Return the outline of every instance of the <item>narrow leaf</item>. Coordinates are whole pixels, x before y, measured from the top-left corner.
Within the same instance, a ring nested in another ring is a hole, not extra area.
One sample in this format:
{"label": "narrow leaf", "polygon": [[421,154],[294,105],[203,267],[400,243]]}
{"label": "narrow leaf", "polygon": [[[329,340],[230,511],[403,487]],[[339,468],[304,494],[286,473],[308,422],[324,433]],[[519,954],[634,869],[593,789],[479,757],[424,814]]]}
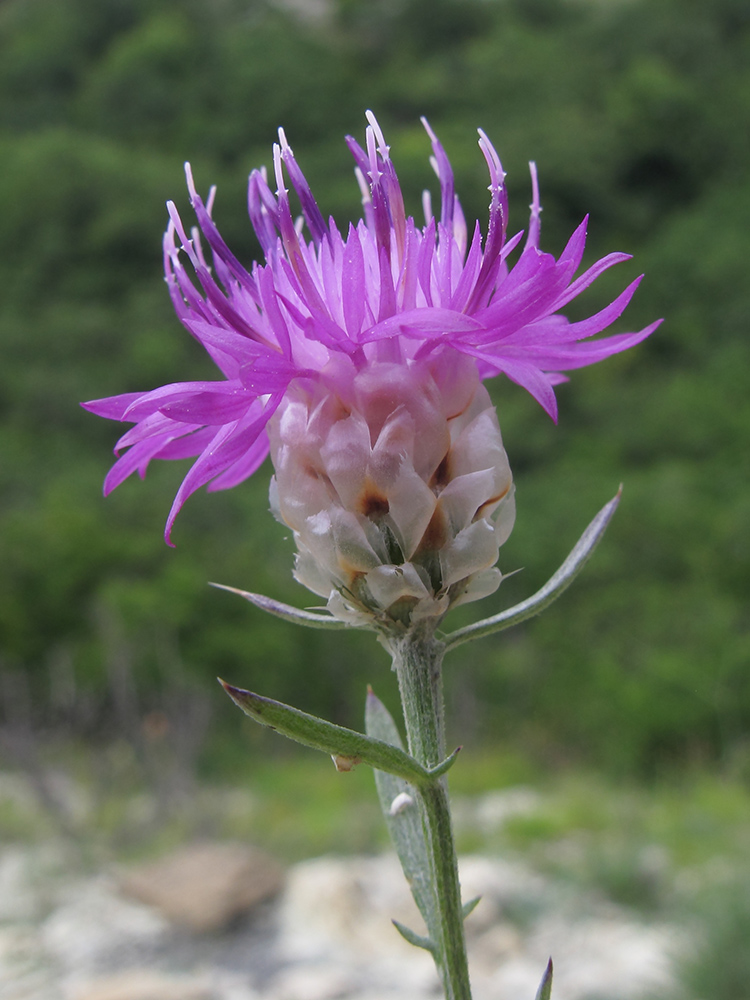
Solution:
{"label": "narrow leaf", "polygon": [[589,525],[563,564],[544,586],[528,599],[496,615],[455,631],[447,636],[444,640],[447,649],[455,648],[463,643],[501,631],[538,614],[560,596],[581,571],[601,539],[618,505],[621,494],[621,488],[615,497],[603,507]]}
{"label": "narrow leaf", "polygon": [[211,582],[209,586],[239,595],[257,607],[283,620],[296,624],[318,629],[341,630],[351,627],[346,623],[329,615],[316,613],[295,608],[291,606],[274,600],[266,596],[245,591],[229,586]]}
{"label": "narrow leaf", "polygon": [[393,925],[407,942],[417,947],[422,948],[434,954],[435,947],[433,942],[428,938],[418,934],[396,919],[392,919]]}
{"label": "narrow leaf", "polygon": [[405,750],[398,728],[389,711],[373,692],[372,688],[368,686],[366,702],[365,721],[365,728],[368,735],[388,743],[400,749]]}
{"label": "narrow leaf", "polygon": [[419,785],[429,779],[427,772],[421,765],[402,750],[386,742],[328,722],[276,701],[230,685],[219,679],[227,694],[245,713],[259,723],[275,730],[301,744],[328,753],[336,760],[360,761]]}
{"label": "narrow leaf", "polygon": [[443,761],[434,767],[429,769],[428,773],[431,778],[437,778],[445,774],[453,766],[462,747],[460,745]]}
{"label": "narrow leaf", "polygon": [[550,958],[541,982],[537,992],[535,1000],[550,1000],[551,994],[553,975],[553,966],[552,959]]}
{"label": "narrow leaf", "polygon": [[[421,811],[416,790],[406,781],[394,775],[375,769],[374,773],[380,804],[389,832],[414,899],[432,937],[435,938],[439,930],[439,914],[427,849]],[[396,724],[387,709],[369,688],[366,702],[365,727],[368,735],[392,744],[394,748],[404,749]]]}
{"label": "narrow leaf", "polygon": [[477,906],[483,897],[480,895],[475,897],[463,904],[462,911],[464,920],[470,915]]}

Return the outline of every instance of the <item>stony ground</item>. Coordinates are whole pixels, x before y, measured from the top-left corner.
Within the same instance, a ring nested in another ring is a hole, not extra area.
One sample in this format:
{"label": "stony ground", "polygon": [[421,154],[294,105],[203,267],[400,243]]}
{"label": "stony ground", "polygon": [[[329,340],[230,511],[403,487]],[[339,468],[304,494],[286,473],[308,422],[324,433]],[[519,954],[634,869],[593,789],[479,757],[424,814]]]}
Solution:
{"label": "stony ground", "polygon": [[[440,996],[430,957],[403,942],[390,923],[392,916],[418,929],[419,922],[395,857],[321,857],[280,870],[267,856],[226,842],[185,849],[146,867],[105,866],[103,871],[83,873],[68,846],[53,841],[43,845],[8,844],[0,848],[0,1000],[337,1000],[420,1000]],[[532,1000],[549,954],[555,958],[555,1000],[620,1000],[665,994],[671,984],[670,957],[680,942],[672,927],[647,924],[602,899],[584,895],[520,865],[481,856],[467,856],[460,863],[465,898],[481,893],[484,898],[467,922],[475,1000]]]}

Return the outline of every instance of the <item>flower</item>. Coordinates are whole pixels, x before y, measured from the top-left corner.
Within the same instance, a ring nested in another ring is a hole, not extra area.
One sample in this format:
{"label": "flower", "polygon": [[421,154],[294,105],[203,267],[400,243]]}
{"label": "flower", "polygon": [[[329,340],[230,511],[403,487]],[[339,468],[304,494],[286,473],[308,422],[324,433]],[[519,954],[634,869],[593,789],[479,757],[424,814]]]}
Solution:
{"label": "flower", "polygon": [[[143,477],[151,459],[197,458],[179,488],[167,521],[166,540],[185,498],[205,484],[212,490],[231,488],[253,474],[270,450],[276,471],[271,507],[294,530],[299,552],[296,576],[341,615],[384,613],[403,618],[444,613],[447,606],[493,590],[501,576],[491,568],[513,521],[511,479],[496,417],[481,381],[501,373],[528,390],[556,420],[555,384],[565,379],[561,372],[588,365],[639,343],[657,327],[592,340],[622,314],[641,278],[633,282],[608,306],[586,320],[570,323],[559,311],[625,254],[609,254],[576,278],[585,246],[585,218],[557,260],[539,249],[540,206],[535,166],[531,165],[533,197],[526,240],[513,267],[507,262],[524,233],[507,238],[508,205],[502,163],[483,131],[478,142],[489,169],[491,198],[486,236],[477,222],[470,240],[445,151],[425,120],[442,196],[438,221],[425,194],[425,226],[406,216],[398,179],[377,120],[369,111],[365,147],[347,138],[363,197],[364,217],[343,236],[332,219],[326,223],[282,130],[274,150],[275,195],[263,170],[250,174],[248,212],[266,260],[247,271],[226,245],[211,218],[214,188],[204,204],[185,165],[191,204],[213,259],[209,267],[197,229],[188,235],[173,203],[164,242],[165,275],[177,315],[222,371],[218,381],[179,383],[82,404],[95,414],[135,424],[116,443],[118,458],[104,482],[107,494],[136,470]],[[285,175],[301,203],[302,221],[295,224]],[[189,261],[198,285],[188,275],[183,260]]]}

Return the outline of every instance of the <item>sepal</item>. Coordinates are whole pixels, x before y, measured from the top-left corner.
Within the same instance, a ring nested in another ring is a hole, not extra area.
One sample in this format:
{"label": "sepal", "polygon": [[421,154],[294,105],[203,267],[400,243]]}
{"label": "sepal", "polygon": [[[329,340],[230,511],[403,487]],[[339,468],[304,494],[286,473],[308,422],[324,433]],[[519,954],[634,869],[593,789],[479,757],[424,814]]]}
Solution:
{"label": "sepal", "polygon": [[320,614],[299,609],[281,602],[276,601],[264,595],[244,591],[240,589],[212,582],[209,586],[239,595],[257,607],[283,620],[300,625],[318,629],[340,630],[350,627],[348,623],[326,614]]}
{"label": "sepal", "polygon": [[616,496],[602,508],[588,526],[563,564],[544,586],[528,599],[496,615],[452,632],[443,640],[447,649],[452,649],[466,642],[504,630],[538,614],[558,598],[577,576],[591,556],[602,537],[618,505],[622,490],[621,486]]}

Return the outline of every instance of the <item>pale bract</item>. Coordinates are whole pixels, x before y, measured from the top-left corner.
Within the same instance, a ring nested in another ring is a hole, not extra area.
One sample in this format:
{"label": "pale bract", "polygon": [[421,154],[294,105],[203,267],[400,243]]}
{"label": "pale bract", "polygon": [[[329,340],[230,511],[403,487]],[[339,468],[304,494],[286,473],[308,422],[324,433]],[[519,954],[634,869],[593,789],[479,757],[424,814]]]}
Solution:
{"label": "pale bract", "polygon": [[512,479],[494,408],[471,360],[447,351],[434,358],[402,364],[376,362],[359,371],[346,361],[332,367],[325,380],[288,394],[268,425],[275,475],[271,488],[272,508],[277,518],[293,529],[298,551],[295,576],[305,586],[328,601],[328,609],[337,617],[362,626],[374,621],[388,628],[406,627],[426,617],[442,617],[451,606],[493,593],[502,577],[495,565],[500,547],[512,529],[514,514]]}

